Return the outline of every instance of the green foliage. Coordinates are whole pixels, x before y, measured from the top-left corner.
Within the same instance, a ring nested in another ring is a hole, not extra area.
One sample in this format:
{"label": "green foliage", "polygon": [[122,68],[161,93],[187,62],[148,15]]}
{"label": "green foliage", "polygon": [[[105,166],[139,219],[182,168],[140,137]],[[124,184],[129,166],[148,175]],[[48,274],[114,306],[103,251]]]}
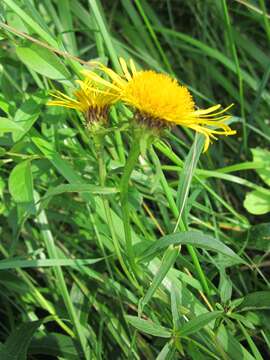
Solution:
{"label": "green foliage", "polygon": [[10,174],[9,181],[9,191],[15,202],[20,203],[27,203],[33,201],[33,184],[31,168],[31,163],[29,160],[25,160],[16,165],[13,169]]}
{"label": "green foliage", "polygon": [[54,53],[42,47],[35,44],[29,44],[24,47],[17,47],[16,52],[19,59],[27,66],[32,70],[40,74],[52,79],[59,80],[68,79],[70,75],[69,74],[65,67]]}
{"label": "green foliage", "polygon": [[[270,211],[270,178],[269,79],[270,75],[269,48],[270,35],[269,8],[266,1],[170,1],[138,0],[134,1],[70,0],[53,1],[3,0],[0,6],[0,232],[0,299],[1,303],[0,360],[42,359],[196,359],[250,360],[270,358],[269,312],[270,308],[269,275],[270,224],[266,214]],[[51,91],[57,89],[71,97],[82,68],[89,68],[88,61],[98,59],[120,72],[118,57],[133,58],[138,68],[166,72],[188,86],[198,106],[204,108],[220,102],[224,106],[234,103],[230,125],[238,134],[214,142],[207,153],[202,153],[204,137],[180,127],[165,132],[157,139],[138,134],[130,124],[132,113],[119,104],[111,108],[109,128],[98,136],[103,139],[99,144],[85,127],[83,115],[71,110],[46,106]]]}
{"label": "green foliage", "polygon": [[[247,194],[244,203],[245,208],[252,214],[257,215],[261,215],[270,212],[270,191],[266,193],[262,193],[256,190]],[[260,168],[256,169],[257,173],[264,182],[270,187],[270,153],[267,149],[256,148],[251,150],[252,154],[254,163],[260,163],[264,165]]]}
{"label": "green foliage", "polygon": [[4,359],[23,360],[27,360],[27,351],[30,342],[34,334],[43,322],[43,320],[39,320],[28,323],[21,324],[18,329],[15,330],[10,334],[5,343],[0,349],[0,356]]}

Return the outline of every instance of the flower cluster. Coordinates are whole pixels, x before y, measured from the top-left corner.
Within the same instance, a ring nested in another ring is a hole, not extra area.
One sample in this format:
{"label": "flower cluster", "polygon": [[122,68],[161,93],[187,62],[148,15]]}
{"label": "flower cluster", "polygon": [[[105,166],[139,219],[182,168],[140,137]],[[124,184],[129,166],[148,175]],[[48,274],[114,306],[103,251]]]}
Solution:
{"label": "flower cluster", "polygon": [[[137,70],[132,60],[127,64],[124,59],[120,58],[120,64],[124,75],[119,75],[111,69],[100,63],[94,63],[102,74],[100,75],[93,71],[84,70],[85,81],[77,81],[81,88],[74,93],[75,100],[57,91],[53,96],[57,99],[49,102],[49,105],[54,105],[67,107],[76,109],[85,113],[86,119],[90,123],[95,121],[106,120],[109,106],[118,101],[121,101],[132,108],[135,114],[134,119],[138,122],[150,128],[157,128],[170,127],[174,125],[180,125],[192,129],[205,136],[205,141],[204,152],[208,149],[211,139],[216,139],[216,135],[232,135],[236,133],[225,123],[231,116],[224,114],[231,106],[221,110],[221,105],[216,105],[206,109],[196,109],[193,98],[186,86],[180,85],[177,80],[172,78],[168,75],[149,70]],[[108,80],[104,79],[102,75],[106,75]]]}

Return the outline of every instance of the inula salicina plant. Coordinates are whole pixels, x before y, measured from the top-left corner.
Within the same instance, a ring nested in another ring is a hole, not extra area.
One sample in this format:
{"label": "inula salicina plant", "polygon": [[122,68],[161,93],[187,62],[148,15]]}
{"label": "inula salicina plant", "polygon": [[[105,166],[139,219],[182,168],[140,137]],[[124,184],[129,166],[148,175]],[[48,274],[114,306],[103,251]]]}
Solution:
{"label": "inula salicina plant", "polygon": [[270,190],[269,115],[269,10],[265,2],[225,1],[114,1],[48,1],[4,0],[1,9],[1,80],[0,102],[1,176],[0,180],[2,241],[0,245],[1,297],[0,360],[38,359],[227,359],[259,360],[269,358],[270,331],[268,325],[270,298],[268,274]]}

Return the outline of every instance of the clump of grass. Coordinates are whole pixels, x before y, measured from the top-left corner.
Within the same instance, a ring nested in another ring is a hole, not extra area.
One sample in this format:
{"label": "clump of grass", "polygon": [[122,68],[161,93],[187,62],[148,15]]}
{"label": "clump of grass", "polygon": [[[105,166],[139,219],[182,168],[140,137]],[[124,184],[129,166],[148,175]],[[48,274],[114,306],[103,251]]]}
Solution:
{"label": "clump of grass", "polygon": [[[264,359],[269,355],[269,332],[267,320],[269,315],[268,247],[269,227],[267,213],[270,209],[268,145],[270,137],[267,120],[269,96],[267,85],[269,77],[269,13],[263,0],[256,6],[243,1],[233,3],[185,2],[180,6],[171,1],[157,3],[153,1],[115,2],[113,6],[97,0],[30,3],[25,1],[4,0],[1,26],[1,63],[0,122],[2,163],[0,184],[2,241],[0,246],[1,296],[2,309],[0,359],[112,359],[178,359]],[[237,128],[237,135],[224,138],[208,147],[208,138],[219,130],[210,127],[214,118],[218,118],[215,124],[226,134]],[[182,118],[187,126],[167,128],[168,122],[175,123],[175,115],[182,98]],[[231,120],[213,105],[233,103]],[[157,82],[152,83],[146,75],[138,85],[134,79],[135,72],[152,75]],[[167,119],[164,110],[164,99],[175,105]],[[183,87],[180,96],[171,78],[177,78]],[[119,56],[136,62],[129,70]],[[147,100],[156,94],[157,101],[149,111]],[[203,112],[194,107],[195,103],[210,110]],[[81,88],[73,95],[75,79]],[[51,106],[47,106],[52,94],[56,95]]]}

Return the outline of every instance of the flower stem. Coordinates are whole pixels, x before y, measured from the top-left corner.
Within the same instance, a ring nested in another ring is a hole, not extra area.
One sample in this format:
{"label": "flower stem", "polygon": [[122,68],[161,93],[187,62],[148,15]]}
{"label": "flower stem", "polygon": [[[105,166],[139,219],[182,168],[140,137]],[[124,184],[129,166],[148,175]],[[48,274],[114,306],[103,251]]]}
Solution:
{"label": "flower stem", "polygon": [[138,158],[140,154],[140,139],[141,131],[135,129],[135,135],[126,163],[122,177],[120,183],[120,193],[122,212],[122,217],[124,228],[127,256],[130,264],[134,272],[136,268],[135,259],[134,253],[132,245],[132,238],[130,225],[129,206],[128,196],[129,182],[131,174],[137,162]]}
{"label": "flower stem", "polygon": [[[137,281],[134,277],[129,271],[122,256],[121,251],[121,247],[116,234],[111,214],[109,202],[105,196],[101,195],[101,197],[108,226],[109,227],[112,239],[116,254],[120,264],[128,278],[131,283],[138,289],[141,289]],[[99,179],[101,187],[105,186],[106,176],[106,167],[104,161],[104,155],[103,138],[99,135],[94,136],[94,141],[97,154],[99,171]]]}
{"label": "flower stem", "polygon": [[195,249],[192,245],[187,245],[187,249],[191,257],[195,268],[201,283],[202,287],[204,290],[208,298],[210,298],[210,291],[206,277],[203,271],[200,263],[198,257],[197,253]]}

